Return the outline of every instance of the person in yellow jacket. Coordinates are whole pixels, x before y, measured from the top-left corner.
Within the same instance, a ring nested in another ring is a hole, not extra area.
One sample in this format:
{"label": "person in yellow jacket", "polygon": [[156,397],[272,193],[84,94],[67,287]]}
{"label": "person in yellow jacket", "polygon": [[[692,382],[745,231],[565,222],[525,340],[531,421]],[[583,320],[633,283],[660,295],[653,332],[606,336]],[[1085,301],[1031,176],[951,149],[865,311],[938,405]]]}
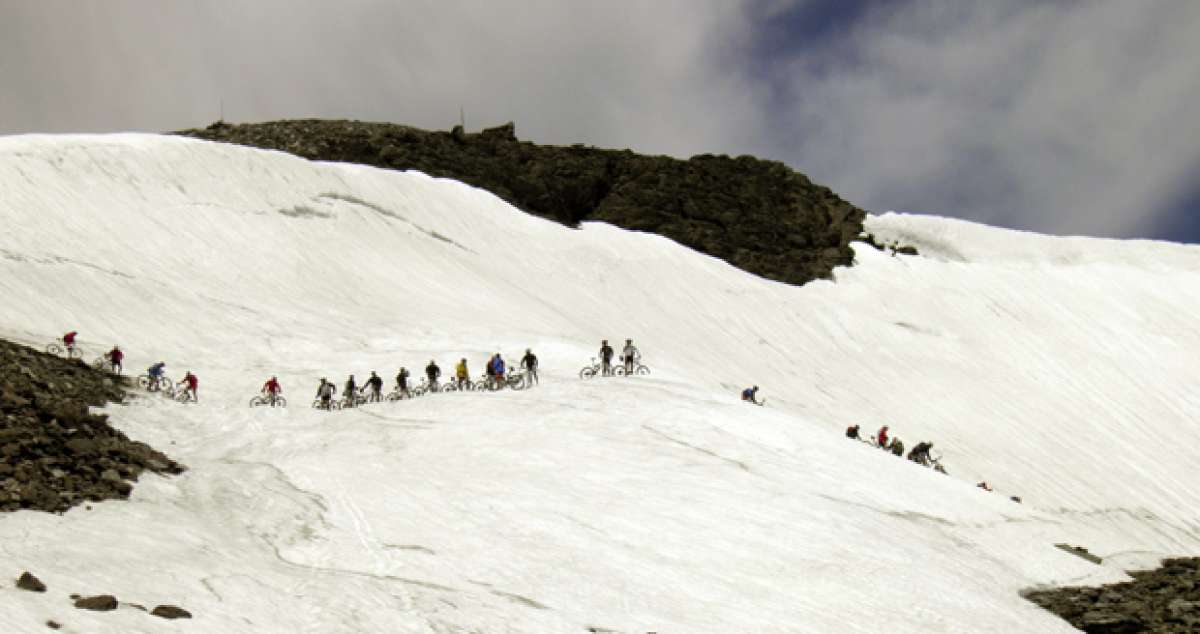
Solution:
{"label": "person in yellow jacket", "polygon": [[469,373],[466,359],[462,358],[456,366],[456,379],[458,387],[461,391],[464,388],[469,379]]}

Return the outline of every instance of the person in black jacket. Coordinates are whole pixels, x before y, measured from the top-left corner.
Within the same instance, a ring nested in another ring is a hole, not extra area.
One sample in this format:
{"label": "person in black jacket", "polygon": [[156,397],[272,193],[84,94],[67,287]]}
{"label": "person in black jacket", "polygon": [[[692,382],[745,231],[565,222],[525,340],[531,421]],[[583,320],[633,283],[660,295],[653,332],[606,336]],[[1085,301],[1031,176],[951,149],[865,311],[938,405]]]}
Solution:
{"label": "person in black jacket", "polygon": [[612,366],[611,364],[614,353],[614,349],[609,345],[607,340],[602,340],[602,345],[599,352],[602,364],[602,376],[612,376]]}
{"label": "person in black jacket", "polygon": [[377,375],[375,371],[371,371],[371,375],[366,384],[370,391],[368,397],[368,402],[380,402],[382,398],[381,389],[382,391],[383,380]]}
{"label": "person in black jacket", "polygon": [[531,349],[527,349],[525,354],[521,360],[521,367],[525,369],[528,379],[531,384],[538,383],[538,376],[537,372],[538,364],[538,359],[531,351]]}
{"label": "person in black jacket", "polygon": [[406,397],[411,397],[411,393],[408,386],[408,378],[410,374],[405,367],[401,367],[396,377],[397,390]]}
{"label": "person in black jacket", "polygon": [[434,360],[431,360],[425,370],[430,388],[430,390],[436,392],[438,384],[438,379],[441,375],[441,371]]}
{"label": "person in black jacket", "polygon": [[344,385],[343,396],[346,402],[346,407],[355,407],[355,399],[357,392],[357,385],[353,375],[351,374]]}

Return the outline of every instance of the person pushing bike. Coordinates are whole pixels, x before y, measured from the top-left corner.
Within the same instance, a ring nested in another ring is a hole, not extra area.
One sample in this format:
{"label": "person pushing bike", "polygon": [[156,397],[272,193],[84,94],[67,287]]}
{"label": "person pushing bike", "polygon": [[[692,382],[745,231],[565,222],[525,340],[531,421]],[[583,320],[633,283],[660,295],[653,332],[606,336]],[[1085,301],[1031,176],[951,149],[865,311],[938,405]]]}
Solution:
{"label": "person pushing bike", "polygon": [[537,372],[538,364],[537,356],[532,353],[531,349],[527,349],[525,354],[521,360],[521,367],[525,369],[528,377],[531,384],[538,383],[538,376]]}
{"label": "person pushing bike", "polygon": [[198,387],[198,378],[189,371],[187,371],[184,378],[177,384],[180,386],[185,386],[184,396],[182,400],[186,401],[190,394],[191,401],[198,402],[198,397],[197,393]]}
{"label": "person pushing bike", "polygon": [[640,353],[637,348],[633,345],[631,339],[626,339],[624,347],[622,351],[622,359],[626,375],[632,375],[634,371],[634,365],[640,358]]}
{"label": "person pushing bike", "polygon": [[114,347],[106,356],[111,366],[113,372],[119,375],[123,369],[122,363],[125,354],[120,350],[118,346],[114,345]]}
{"label": "person pushing bike", "polygon": [[344,386],[343,393],[347,407],[354,407],[357,390],[357,386],[353,375],[350,374]]}
{"label": "person pushing bike", "polygon": [[464,389],[469,379],[469,372],[466,358],[461,358],[460,362],[456,365],[455,372],[457,386],[460,390]]}
{"label": "person pushing bike", "polygon": [[441,371],[434,360],[431,359],[425,370],[429,385],[431,391],[437,392],[438,380],[441,374]]}
{"label": "person pushing bike", "polygon": [[410,375],[409,371],[405,367],[401,367],[396,377],[397,390],[406,397],[411,397],[411,393],[408,386],[408,379]]}
{"label": "person pushing bike", "polygon": [[371,371],[371,375],[365,386],[369,389],[368,402],[379,402],[382,400],[382,396],[381,392],[383,384],[383,380],[377,375],[375,371]]}
{"label": "person pushing bike", "polygon": [[602,376],[611,376],[612,372],[612,368],[611,365],[614,354],[614,349],[609,345],[607,340],[602,340],[602,344],[599,353],[602,364]]}
{"label": "person pushing bike", "polygon": [[261,392],[268,397],[271,406],[274,407],[277,401],[277,397],[282,391],[281,386],[275,376],[272,376],[263,386]]}
{"label": "person pushing bike", "polygon": [[318,388],[317,396],[320,400],[321,408],[327,410],[331,409],[331,403],[332,399],[336,394],[336,389],[334,385],[325,378],[323,377]]}

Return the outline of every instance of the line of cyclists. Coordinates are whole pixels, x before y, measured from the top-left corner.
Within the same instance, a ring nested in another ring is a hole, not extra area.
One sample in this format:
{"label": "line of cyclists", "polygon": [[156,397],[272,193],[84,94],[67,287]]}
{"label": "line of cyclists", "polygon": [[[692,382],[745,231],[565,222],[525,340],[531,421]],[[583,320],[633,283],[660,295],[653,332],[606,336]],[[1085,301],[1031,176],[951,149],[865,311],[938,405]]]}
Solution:
{"label": "line of cyclists", "polygon": [[[359,403],[377,403],[383,400],[383,380],[374,370],[362,386],[358,385],[353,374],[349,375],[342,389],[343,401],[336,401],[337,387],[324,376],[317,387],[315,406],[321,409],[332,410],[336,404],[340,407],[353,407]],[[443,386],[441,382],[442,372],[436,361],[431,359],[425,370],[425,384],[418,388],[411,385],[411,375],[406,367],[401,367],[395,378],[395,399],[410,398],[419,393],[443,391]],[[496,353],[485,363],[485,376],[483,382],[486,389],[495,390],[505,386],[510,369],[500,353]],[[471,383],[467,359],[462,357],[455,367],[454,377],[446,384],[450,389],[465,390]],[[518,365],[525,372],[525,381],[530,385],[538,383],[538,357],[528,348]]]}

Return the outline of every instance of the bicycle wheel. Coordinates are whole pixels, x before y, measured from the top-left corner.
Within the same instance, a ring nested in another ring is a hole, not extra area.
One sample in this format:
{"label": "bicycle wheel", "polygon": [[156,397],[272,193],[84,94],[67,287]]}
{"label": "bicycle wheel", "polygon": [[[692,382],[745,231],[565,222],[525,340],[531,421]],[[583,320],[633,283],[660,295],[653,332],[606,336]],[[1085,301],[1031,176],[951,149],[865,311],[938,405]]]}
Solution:
{"label": "bicycle wheel", "polygon": [[107,364],[109,360],[105,357],[99,357],[92,362],[92,367],[98,370],[103,369]]}
{"label": "bicycle wheel", "polygon": [[52,344],[47,345],[45,349],[46,353],[54,355],[58,355],[62,353],[63,349],[60,345],[55,343],[50,343]]}
{"label": "bicycle wheel", "polygon": [[626,376],[625,366],[617,366],[612,369],[613,376]]}
{"label": "bicycle wheel", "polygon": [[646,366],[642,365],[638,365],[635,371],[637,375],[650,375],[650,369]]}
{"label": "bicycle wheel", "polygon": [[67,349],[67,357],[70,359],[80,359],[83,354],[81,349],[77,346]]}
{"label": "bicycle wheel", "polygon": [[147,375],[142,375],[137,378],[137,382],[140,387],[144,388],[148,388],[150,385],[150,377]]}
{"label": "bicycle wheel", "polygon": [[281,396],[277,396],[275,400],[274,407],[280,407],[287,408],[287,402],[285,398]]}
{"label": "bicycle wheel", "polygon": [[249,406],[253,408],[254,407],[265,405],[267,402],[262,396],[256,396],[249,400]]}
{"label": "bicycle wheel", "polygon": [[444,385],[441,389],[441,391],[446,392],[453,392],[458,391],[458,387],[456,383],[452,381]]}
{"label": "bicycle wheel", "polygon": [[593,366],[586,366],[580,370],[579,375],[580,379],[587,379],[594,378],[597,373],[597,369]]}

